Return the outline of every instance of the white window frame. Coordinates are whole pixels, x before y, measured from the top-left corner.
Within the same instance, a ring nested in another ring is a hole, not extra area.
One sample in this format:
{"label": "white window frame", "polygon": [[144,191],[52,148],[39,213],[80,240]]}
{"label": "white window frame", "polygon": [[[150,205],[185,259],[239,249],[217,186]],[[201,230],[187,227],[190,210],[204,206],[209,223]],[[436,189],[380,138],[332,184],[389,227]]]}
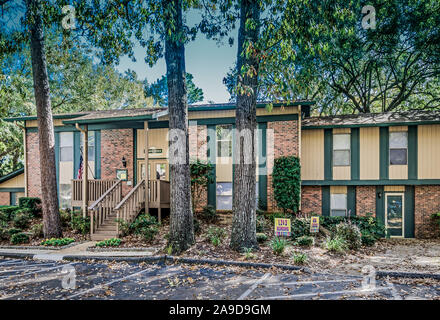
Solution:
{"label": "white window frame", "polygon": [[[217,158],[227,158],[232,157],[232,144],[233,126],[229,124],[226,124],[222,125],[217,125],[216,128],[216,154]],[[217,127],[228,128],[230,128],[231,133],[230,138],[231,139],[219,139],[217,131]],[[221,152],[222,148],[219,148],[219,142],[221,146],[224,143],[230,145],[229,151],[230,149],[230,154],[225,156],[226,155],[221,154]]]}
{"label": "white window frame", "polygon": [[[346,135],[350,138],[349,139],[348,149],[337,149],[336,150],[335,145],[333,142],[332,158],[332,162],[333,166],[338,167],[342,167],[351,166],[351,133],[334,133],[333,135],[333,139],[334,141],[334,137],[338,135]],[[335,151],[348,151],[348,164],[335,164]]]}
{"label": "white window frame", "polygon": [[[74,160],[74,136],[73,132],[59,132],[59,162],[73,162]],[[65,149],[67,148],[71,149],[71,159],[69,160],[64,160],[62,159],[63,149]],[[69,135],[71,136],[71,145],[62,145],[62,136],[66,136]]]}
{"label": "white window frame", "polygon": [[[408,165],[408,132],[406,131],[391,131],[393,132],[389,132],[389,151],[388,149],[389,155],[389,165]],[[391,141],[391,135],[398,133],[404,133],[406,138],[406,148],[400,148],[402,147],[396,148],[392,148],[390,143]],[[392,164],[391,161],[391,151],[394,150],[403,150],[405,149],[406,151],[406,163],[402,164]]]}
{"label": "white window frame", "polygon": [[[345,216],[347,216],[348,208],[348,198],[346,193],[331,193],[330,196],[330,216],[333,216],[332,213],[334,210],[337,211],[345,211],[344,217]],[[333,204],[332,197],[336,195],[341,195],[345,196],[345,208],[336,208],[332,207],[332,202]]]}

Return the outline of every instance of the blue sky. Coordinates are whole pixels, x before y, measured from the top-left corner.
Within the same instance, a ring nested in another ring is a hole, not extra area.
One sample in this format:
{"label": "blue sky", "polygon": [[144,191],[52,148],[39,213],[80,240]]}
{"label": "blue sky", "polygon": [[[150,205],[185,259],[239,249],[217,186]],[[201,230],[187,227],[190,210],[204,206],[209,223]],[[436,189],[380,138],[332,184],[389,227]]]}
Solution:
{"label": "blue sky", "polygon": [[[204,91],[204,103],[211,101],[218,103],[229,102],[229,95],[223,82],[223,79],[236,60],[237,50],[236,40],[231,48],[228,43],[226,38],[224,45],[218,45],[215,41],[206,39],[204,35],[198,34],[196,40],[188,44],[185,49],[186,65],[186,71],[194,75],[194,83]],[[137,61],[133,63],[130,58],[126,57],[122,58],[117,69],[121,72],[131,69],[137,73],[139,79],[146,79],[151,83],[155,81],[166,73],[166,65],[163,57],[152,69],[144,62],[145,50],[139,46],[135,48],[135,57]],[[237,37],[237,28],[232,36]]]}

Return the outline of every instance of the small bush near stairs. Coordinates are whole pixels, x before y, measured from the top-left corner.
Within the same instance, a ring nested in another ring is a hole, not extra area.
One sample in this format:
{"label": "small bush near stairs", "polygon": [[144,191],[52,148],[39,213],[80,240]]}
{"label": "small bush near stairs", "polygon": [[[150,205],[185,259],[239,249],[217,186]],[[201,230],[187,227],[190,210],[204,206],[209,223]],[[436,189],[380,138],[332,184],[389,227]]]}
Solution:
{"label": "small bush near stairs", "polygon": [[122,220],[116,221],[119,225],[119,229],[121,230],[123,234],[127,235],[128,234],[134,234],[142,236],[146,242],[152,241],[158,232],[159,223],[157,222],[156,218],[147,214],[140,214],[133,222],[129,224]]}

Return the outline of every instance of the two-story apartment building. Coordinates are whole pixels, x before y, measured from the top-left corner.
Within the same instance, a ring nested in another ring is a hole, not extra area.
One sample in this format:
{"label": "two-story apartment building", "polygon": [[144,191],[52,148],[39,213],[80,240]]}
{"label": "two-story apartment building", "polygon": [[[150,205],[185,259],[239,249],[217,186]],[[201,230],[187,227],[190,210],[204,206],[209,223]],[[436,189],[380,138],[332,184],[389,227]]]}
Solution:
{"label": "two-story apartment building", "polygon": [[[265,104],[259,104],[257,110],[257,186],[255,191],[260,202],[266,205],[268,211],[277,211],[273,195],[271,169],[275,158],[289,155],[300,156],[302,168],[302,212],[309,214],[336,215],[365,215],[370,213],[384,222],[393,237],[430,237],[435,235],[434,226],[430,218],[431,213],[440,211],[440,111],[416,111],[379,114],[326,117],[309,117],[311,101],[299,101],[288,105],[275,104],[272,111],[268,111]],[[90,211],[98,222],[92,229],[97,239],[110,236],[108,232],[99,236],[100,229],[110,217],[132,217],[143,204],[148,193],[148,208],[157,208],[159,217],[162,208],[169,207],[168,109],[128,109],[54,115],[56,160],[60,202],[63,207],[80,206],[86,194]],[[214,206],[219,210],[232,210],[235,112],[235,104],[214,104],[210,105],[189,106],[189,144],[190,157],[210,161],[214,166],[215,181],[206,189],[205,202]],[[25,156],[24,189],[27,196],[41,196],[38,145],[38,127],[35,115],[5,120],[25,122]],[[78,178],[83,156],[84,132],[87,132],[88,184]]]}

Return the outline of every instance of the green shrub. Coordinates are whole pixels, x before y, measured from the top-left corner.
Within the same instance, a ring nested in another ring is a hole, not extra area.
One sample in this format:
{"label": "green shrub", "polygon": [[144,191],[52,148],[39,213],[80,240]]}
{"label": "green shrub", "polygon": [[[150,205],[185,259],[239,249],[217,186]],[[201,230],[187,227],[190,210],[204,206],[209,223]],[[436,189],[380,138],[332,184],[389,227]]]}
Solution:
{"label": "green shrub", "polygon": [[209,205],[205,206],[204,206],[202,211],[201,213],[201,217],[204,221],[209,222],[214,222],[218,220],[218,214],[216,210],[213,206]]}
{"label": "green shrub", "polygon": [[69,227],[72,219],[71,216],[70,210],[60,210],[60,218],[61,224],[63,228]]}
{"label": "green shrub", "polygon": [[33,239],[34,238],[42,238],[44,236],[43,229],[43,225],[44,224],[40,223],[32,226],[31,231]]}
{"label": "green shrub", "polygon": [[297,238],[295,243],[300,246],[309,247],[314,245],[314,238],[311,236],[302,236]]}
{"label": "green shrub", "polygon": [[266,230],[267,226],[267,220],[264,215],[258,215],[256,218],[256,232],[258,233],[262,233]]}
{"label": "green shrub", "polygon": [[310,221],[307,219],[300,218],[296,218],[291,220],[291,238],[294,240],[298,239],[297,238],[310,235]]}
{"label": "green shrub", "polygon": [[274,237],[271,243],[271,247],[274,254],[279,255],[280,255],[284,252],[285,248],[287,245],[287,241],[284,239],[278,237]]}
{"label": "green shrub", "polygon": [[208,162],[198,159],[191,159],[190,164],[191,190],[191,195],[193,210],[194,213],[199,206],[200,202],[208,184],[214,182],[215,177],[212,164]]}
{"label": "green shrub", "polygon": [[245,248],[243,254],[244,254],[244,258],[247,260],[254,259],[255,257],[255,255],[253,253],[253,249],[251,248]]}
{"label": "green shrub", "polygon": [[128,232],[140,235],[148,242],[153,240],[156,235],[159,231],[159,224],[156,220],[156,218],[146,213],[140,215],[132,222],[128,228]]}
{"label": "green shrub", "polygon": [[[69,224],[71,229],[75,232],[83,235],[87,235],[90,231],[90,217],[88,216],[84,218],[81,213],[71,213],[73,214],[69,214],[70,220]],[[65,218],[67,219],[67,215]]]}
{"label": "green shrub", "polygon": [[10,237],[15,234],[21,233],[22,231],[21,229],[17,228],[16,228],[12,227],[14,228],[9,228],[7,231],[7,232],[9,236]]}
{"label": "green shrub", "polygon": [[19,207],[24,208],[31,210],[32,214],[39,214],[37,213],[41,212],[41,200],[40,198],[32,197],[23,197],[19,198]]}
{"label": "green shrub", "polygon": [[267,241],[268,238],[266,234],[264,233],[257,233],[256,236],[257,240],[259,243],[263,243],[263,242]]}
{"label": "green shrub", "polygon": [[71,238],[50,238],[52,239],[47,239],[43,240],[40,244],[44,246],[64,246],[72,243],[76,241],[75,240]]}
{"label": "green shrub", "polygon": [[17,244],[28,243],[29,241],[29,237],[27,234],[23,233],[16,233],[12,235],[10,239],[11,244]]}
{"label": "green shrub", "polygon": [[0,208],[0,220],[7,222],[11,221],[15,215],[16,211],[18,211],[20,208],[17,206],[5,206]]}
{"label": "green shrub", "polygon": [[350,222],[355,225],[359,228],[361,233],[368,233],[376,239],[382,238],[386,236],[386,230],[384,225],[375,218],[371,216],[359,217],[360,216],[349,217],[351,218],[344,217],[320,216],[320,224],[327,229],[332,232],[336,232],[336,226],[343,222]]}
{"label": "green shrub", "polygon": [[272,183],[274,194],[274,198],[277,203],[277,206],[281,208],[286,212],[296,213],[298,210],[300,201],[301,185],[301,171],[299,158],[292,156],[285,157],[280,157],[275,159],[272,176]]}
{"label": "green shrub", "polygon": [[96,244],[97,247],[116,247],[120,245],[122,241],[121,239],[115,238],[111,238],[113,239],[109,239],[98,242]]}
{"label": "green shrub", "polygon": [[438,212],[433,214],[432,213],[431,217],[438,225],[440,229],[440,212]]}
{"label": "green shrub", "polygon": [[13,223],[14,227],[24,229],[26,229],[29,225],[31,219],[31,215],[27,212],[27,209],[23,210],[21,210],[17,211],[12,221],[13,221]]}
{"label": "green shrub", "polygon": [[362,245],[367,246],[373,246],[375,243],[377,239],[372,235],[367,232],[363,232],[361,237]]}
{"label": "green shrub", "polygon": [[5,222],[0,220],[0,240],[5,240],[9,239],[8,227],[9,227],[8,223]]}
{"label": "green shrub", "polygon": [[334,237],[333,239],[327,239],[325,243],[325,247],[328,251],[338,253],[344,253],[348,248],[348,246],[345,240],[338,237]]}
{"label": "green shrub", "polygon": [[304,253],[293,253],[292,258],[294,262],[294,264],[301,265],[307,262],[308,256]]}
{"label": "green shrub", "polygon": [[336,226],[336,237],[338,237],[344,240],[347,244],[349,249],[356,250],[360,248],[362,244],[361,235],[359,228],[355,225],[349,222],[343,222],[345,223],[341,223]]}
{"label": "green shrub", "polygon": [[208,240],[215,246],[217,246],[221,244],[222,240],[226,237],[226,233],[225,229],[218,227],[211,227],[208,229],[207,236]]}

